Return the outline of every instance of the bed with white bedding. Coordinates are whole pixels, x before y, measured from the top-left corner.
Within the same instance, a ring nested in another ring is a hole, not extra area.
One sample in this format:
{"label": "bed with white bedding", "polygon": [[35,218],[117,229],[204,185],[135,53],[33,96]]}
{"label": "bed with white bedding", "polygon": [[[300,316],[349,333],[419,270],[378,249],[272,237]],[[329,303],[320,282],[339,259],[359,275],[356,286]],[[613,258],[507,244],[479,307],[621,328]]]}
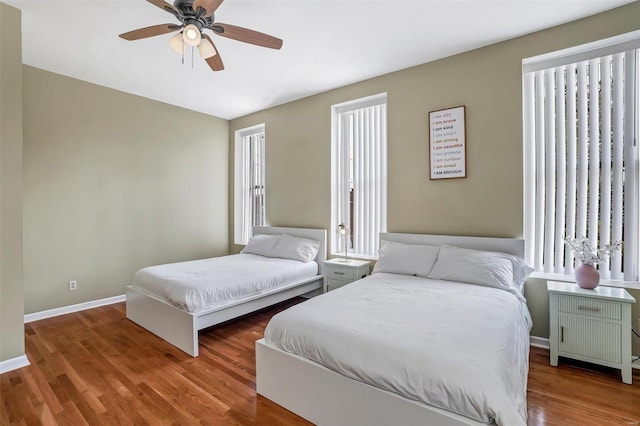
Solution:
{"label": "bed with white bedding", "polygon": [[[379,273],[373,275],[282,312],[272,318],[265,332],[266,343],[282,350],[303,356],[345,376],[417,401],[460,414],[483,423],[490,423],[494,418],[498,424],[509,425],[526,424],[526,380],[528,368],[528,339],[530,320],[526,306],[511,294],[495,288],[404,275]],[[474,350],[460,350],[463,346]]]}
{"label": "bed with white bedding", "polygon": [[[322,287],[322,263],[326,258],[326,230],[316,229],[272,227],[254,227],[255,241],[264,237],[263,243],[258,242],[251,246],[254,251],[265,255],[249,253],[148,267],[135,272],[131,285],[126,287],[126,313],[128,318],[194,357],[198,355],[198,331],[203,329],[288,299],[293,297],[316,292]],[[279,254],[290,258],[268,257],[274,255],[274,247],[264,248],[265,240],[278,241]],[[305,241],[314,243],[311,251]]]}
{"label": "bed with white bedding", "polygon": [[304,263],[293,259],[272,258],[251,254],[237,254],[233,255],[148,267],[140,270],[133,275],[132,286],[138,290],[163,299],[176,306],[189,312],[196,313],[237,300],[256,295],[295,283],[316,277],[318,273],[318,264],[314,262]]}
{"label": "bed with white bedding", "polygon": [[[380,272],[282,312],[272,318],[265,332],[265,338],[256,343],[257,387],[259,393],[317,424],[421,424],[438,425],[471,424],[526,425],[526,394],[531,320],[519,286],[501,288],[453,281],[441,267],[438,271],[446,280]],[[522,256],[522,240],[383,234],[381,238],[417,244],[455,244],[460,247],[493,250]],[[491,281],[505,271],[511,279],[514,270],[504,261],[486,275]],[[471,273],[481,277],[471,260],[451,270],[455,275]],[[402,262],[409,256],[403,252]]]}

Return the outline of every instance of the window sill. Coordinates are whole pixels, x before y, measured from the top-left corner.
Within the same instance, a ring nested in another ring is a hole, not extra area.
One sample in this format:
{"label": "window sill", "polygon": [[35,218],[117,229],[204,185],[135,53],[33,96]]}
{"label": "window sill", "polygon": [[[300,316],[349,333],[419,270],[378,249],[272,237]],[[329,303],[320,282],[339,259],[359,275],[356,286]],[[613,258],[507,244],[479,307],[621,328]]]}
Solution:
{"label": "window sill", "polygon": [[[532,272],[529,278],[541,279],[546,280],[552,281],[571,282],[575,282],[575,279],[573,275],[569,275],[553,273],[537,272]],[[634,281],[612,280],[601,280],[599,285],[605,286],[622,288],[636,290],[640,290],[640,282]]]}

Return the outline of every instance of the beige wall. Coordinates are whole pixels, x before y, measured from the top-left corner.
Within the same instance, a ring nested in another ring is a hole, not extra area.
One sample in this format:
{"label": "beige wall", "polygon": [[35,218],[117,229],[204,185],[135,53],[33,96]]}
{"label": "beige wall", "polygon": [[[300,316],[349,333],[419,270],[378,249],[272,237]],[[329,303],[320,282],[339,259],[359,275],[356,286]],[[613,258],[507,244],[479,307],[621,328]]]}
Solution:
{"label": "beige wall", "polygon": [[0,2],[0,337],[0,362],[24,355],[25,351],[23,325],[24,306],[23,301],[23,266],[22,181],[23,130],[22,125],[23,105],[22,84],[21,15],[20,11]]}
{"label": "beige wall", "polygon": [[[24,311],[29,313],[122,294],[136,269],[150,265],[226,254],[228,249],[227,198],[228,121],[25,66],[24,71]],[[69,280],[78,280],[78,291],[67,291]]]}
{"label": "beige wall", "polygon": [[[388,92],[388,231],[506,237],[523,237],[522,113],[521,62],[524,58],[601,39],[640,28],[640,1],[622,8],[533,34],[347,86],[233,120],[230,127],[230,145],[236,130],[262,122],[266,124],[266,159],[267,221],[272,225],[311,226],[330,228],[330,106],[335,104],[382,92]],[[428,111],[466,104],[467,153],[468,175],[466,179],[432,181],[428,180],[427,117]],[[527,286],[527,295],[534,320],[533,335],[548,336],[548,305],[544,282],[532,280]],[[233,163],[230,157],[230,170],[233,177]],[[231,204],[230,215],[232,225],[233,213]]]}

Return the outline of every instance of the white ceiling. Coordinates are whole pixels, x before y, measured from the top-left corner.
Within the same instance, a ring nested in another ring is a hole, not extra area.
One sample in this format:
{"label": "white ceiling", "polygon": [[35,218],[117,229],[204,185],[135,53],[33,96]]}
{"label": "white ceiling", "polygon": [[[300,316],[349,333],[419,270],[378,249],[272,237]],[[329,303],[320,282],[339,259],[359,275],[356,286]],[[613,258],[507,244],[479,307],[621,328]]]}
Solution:
{"label": "white ceiling", "polygon": [[220,53],[226,69],[215,73],[195,54],[193,70],[189,51],[182,66],[180,56],[168,47],[169,34],[131,42],[120,39],[118,34],[149,25],[177,22],[173,16],[142,0],[1,0],[23,11],[23,62],[28,65],[223,118],[231,119],[303,97],[518,36],[587,16],[628,3],[634,0],[415,0],[411,1],[395,0],[226,0],[216,12],[216,20],[264,32],[283,39],[285,43],[280,51],[263,48],[216,36],[212,37]]}

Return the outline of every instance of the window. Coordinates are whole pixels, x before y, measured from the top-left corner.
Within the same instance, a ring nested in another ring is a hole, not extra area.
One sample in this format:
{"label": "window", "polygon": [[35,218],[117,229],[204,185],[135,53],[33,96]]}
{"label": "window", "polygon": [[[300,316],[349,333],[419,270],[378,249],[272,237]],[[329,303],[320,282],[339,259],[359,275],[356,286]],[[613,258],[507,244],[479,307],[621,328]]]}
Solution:
{"label": "window", "polygon": [[[350,231],[347,250],[354,256],[372,258],[377,256],[378,246],[378,233],[386,231],[386,157],[387,141],[386,94],[380,94],[350,102],[332,106],[332,229],[336,230],[339,224],[344,223]],[[345,239],[333,237],[331,246],[333,254],[344,253]]]}
{"label": "window", "polygon": [[527,261],[540,272],[572,275],[576,261],[568,247],[563,243],[563,238],[587,237],[594,247],[620,240],[624,241],[622,252],[598,266],[603,279],[638,281],[640,227],[639,222],[639,192],[637,135],[640,116],[638,97],[640,33],[635,38],[624,35],[577,50],[548,55],[523,61],[525,164],[525,236]]}
{"label": "window", "polygon": [[265,125],[261,124],[235,132],[235,169],[234,192],[234,244],[246,244],[252,235],[252,227],[265,225]]}

